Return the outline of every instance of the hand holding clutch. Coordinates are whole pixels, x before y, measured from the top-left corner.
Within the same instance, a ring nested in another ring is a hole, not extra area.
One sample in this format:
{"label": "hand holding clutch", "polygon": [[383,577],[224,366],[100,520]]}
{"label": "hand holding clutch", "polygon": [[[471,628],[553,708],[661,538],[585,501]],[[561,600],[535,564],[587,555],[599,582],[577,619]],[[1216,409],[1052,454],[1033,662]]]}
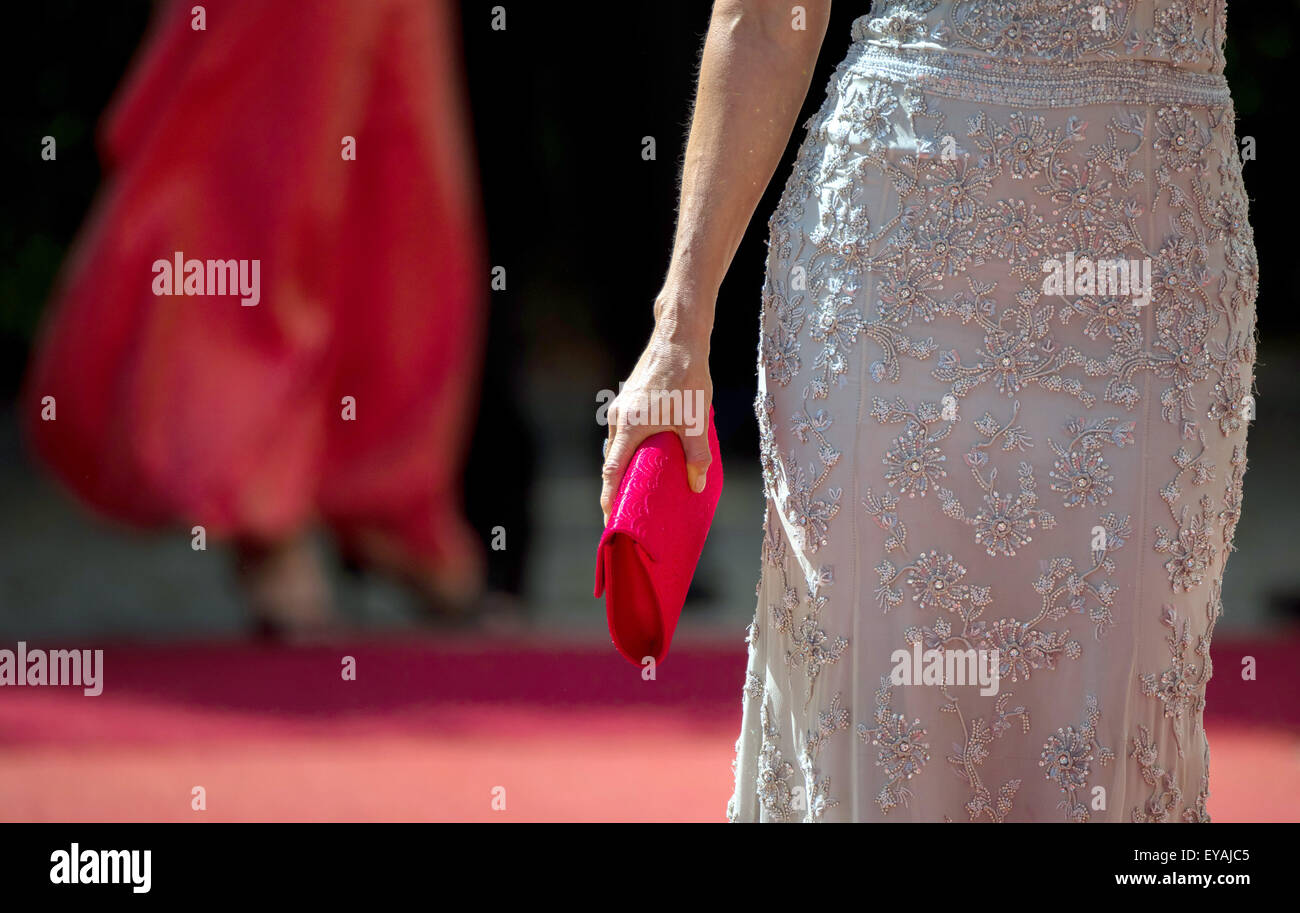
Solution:
{"label": "hand holding clutch", "polygon": [[677,432],[664,431],[647,438],[633,455],[625,473],[598,548],[594,596],[605,595],[608,627],[615,646],[628,660],[640,666],[647,656],[661,662],[668,650],[722,491],[723,474],[712,406],[706,428],[712,460],[703,492],[695,493],[688,487],[684,452]]}

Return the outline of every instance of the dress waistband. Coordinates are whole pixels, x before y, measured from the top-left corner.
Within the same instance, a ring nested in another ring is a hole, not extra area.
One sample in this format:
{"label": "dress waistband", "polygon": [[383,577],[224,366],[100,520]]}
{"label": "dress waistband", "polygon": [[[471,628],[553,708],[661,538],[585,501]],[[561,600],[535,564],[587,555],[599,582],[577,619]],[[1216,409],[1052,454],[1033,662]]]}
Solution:
{"label": "dress waistband", "polygon": [[854,43],[844,67],[854,73],[906,81],[934,94],[990,104],[1046,108],[1066,108],[1097,104],[1174,104],[1215,107],[1230,105],[1231,98],[1226,80],[1222,75],[1186,71],[1159,61],[1131,59],[1089,60],[1069,63],[1024,61],[960,54],[937,48],[889,48],[867,42]]}

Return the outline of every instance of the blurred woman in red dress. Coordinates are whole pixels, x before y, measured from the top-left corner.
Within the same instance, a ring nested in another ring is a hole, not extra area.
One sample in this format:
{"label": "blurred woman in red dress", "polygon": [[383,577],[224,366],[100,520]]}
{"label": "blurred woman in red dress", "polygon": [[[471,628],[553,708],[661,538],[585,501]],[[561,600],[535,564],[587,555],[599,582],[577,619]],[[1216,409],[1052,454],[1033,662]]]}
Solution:
{"label": "blurred woman in red dress", "polygon": [[[465,107],[455,61],[455,18],[444,0],[332,0],[303,4],[280,0],[223,0],[196,7],[187,1],[163,7],[103,126],[106,183],[65,268],[32,362],[25,393],[28,437],[39,458],[84,501],[112,518],[143,527],[203,525],[208,537],[237,542],[243,584],[263,620],[297,630],[328,622],[328,595],[306,533],[316,520],[329,525],[347,556],[404,576],[436,606],[464,610],[482,587],[481,543],[462,518],[459,477],[477,397],[487,280]],[[243,307],[239,295],[156,295],[154,261],[172,259],[180,251],[186,259],[260,261],[259,301]]]}

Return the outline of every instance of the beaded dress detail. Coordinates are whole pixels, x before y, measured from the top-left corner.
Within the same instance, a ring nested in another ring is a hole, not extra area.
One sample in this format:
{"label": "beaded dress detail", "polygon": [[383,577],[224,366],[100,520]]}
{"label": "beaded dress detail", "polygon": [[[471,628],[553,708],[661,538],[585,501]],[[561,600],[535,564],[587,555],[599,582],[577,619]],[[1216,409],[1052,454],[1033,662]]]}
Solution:
{"label": "beaded dress detail", "polygon": [[763,294],[756,397],[766,501],[765,531],[729,817],[741,821],[1208,821],[1209,755],[1202,719],[1222,574],[1240,512],[1255,357],[1256,260],[1223,57],[1226,0],[879,0],[853,26],[853,42],[809,128],[771,225]]}

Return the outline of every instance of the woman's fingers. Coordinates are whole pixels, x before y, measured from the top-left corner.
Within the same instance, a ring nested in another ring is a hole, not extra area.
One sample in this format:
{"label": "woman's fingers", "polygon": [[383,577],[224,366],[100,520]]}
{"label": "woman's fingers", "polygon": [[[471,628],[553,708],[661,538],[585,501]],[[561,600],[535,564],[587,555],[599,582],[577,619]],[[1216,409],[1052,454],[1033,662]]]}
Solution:
{"label": "woman's fingers", "polygon": [[686,481],[691,490],[697,493],[703,492],[712,460],[708,435],[708,391],[700,390],[693,407],[682,414],[660,411],[659,416],[673,415],[673,424],[652,423],[648,419],[652,416],[634,394],[616,399],[607,412],[609,431],[604,447],[602,474],[601,508],[607,526],[623,478],[636,450],[645,439],[660,431],[673,430],[680,439],[686,461]]}
{"label": "woman's fingers", "polygon": [[707,473],[712,461],[707,432],[707,425],[703,429],[687,428],[678,428],[678,434],[681,439],[686,460],[687,481],[692,491],[699,493],[705,489]]}
{"label": "woman's fingers", "polygon": [[602,488],[600,500],[602,512],[607,525],[622,479],[632,455],[646,435],[642,434],[634,438],[632,428],[637,427],[623,424],[616,429],[612,438],[607,440],[605,457],[602,467]]}

